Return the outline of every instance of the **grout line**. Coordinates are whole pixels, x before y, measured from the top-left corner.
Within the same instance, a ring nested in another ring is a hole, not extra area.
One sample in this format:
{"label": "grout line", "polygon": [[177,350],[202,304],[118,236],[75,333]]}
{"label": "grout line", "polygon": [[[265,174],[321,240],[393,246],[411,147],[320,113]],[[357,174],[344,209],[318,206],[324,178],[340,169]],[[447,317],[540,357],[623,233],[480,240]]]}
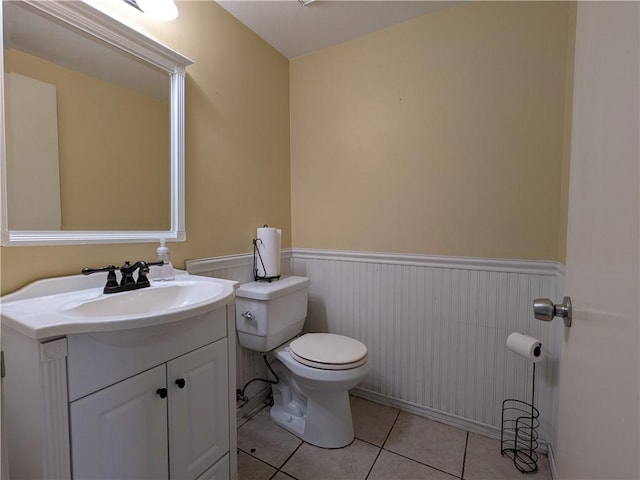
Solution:
{"label": "grout line", "polygon": [[385,450],[393,454],[414,462],[427,467],[434,470],[444,473],[454,478],[462,478],[452,473],[447,471],[446,471],[432,465],[428,464],[416,459],[386,448],[382,448]]}
{"label": "grout line", "polygon": [[386,435],[385,438],[381,444],[377,444],[356,435],[353,438],[378,448],[383,448],[383,447],[387,440],[390,435],[391,432],[397,421],[400,412],[398,412],[389,431]]}
{"label": "grout line", "polygon": [[462,479],[464,478],[466,459],[467,452],[469,440],[469,433],[468,431],[466,435],[465,448],[463,458],[462,467],[462,471],[460,477]]}
{"label": "grout line", "polygon": [[[384,444],[385,444],[389,437],[391,432],[393,429],[399,417],[400,413],[400,411],[398,411],[395,418],[393,423],[386,436],[381,446],[375,445],[378,449],[378,452],[375,459],[366,475],[365,480],[368,479],[383,449]],[[371,444],[372,443],[364,441],[367,443]]]}
{"label": "grout line", "polygon": [[237,448],[237,453],[241,452],[262,463],[272,468],[276,469],[276,472],[273,474],[277,473],[278,469],[271,464],[257,457],[251,453],[244,450],[240,448]]}
{"label": "grout line", "polygon": [[[370,441],[360,438],[356,436],[354,439],[375,447],[378,448],[382,448],[382,446],[377,444],[373,443]],[[345,448],[347,447],[343,447],[341,448]]]}
{"label": "grout line", "polygon": [[378,451],[376,456],[369,469],[366,476],[365,475],[365,480],[367,480],[369,477],[379,457],[382,450],[382,448],[380,447],[378,447]]}
{"label": "grout line", "polygon": [[292,478],[296,478],[286,472],[282,471],[282,469],[284,466],[300,448],[306,442],[302,441],[301,442],[295,449],[284,461],[277,470],[271,478],[276,475],[280,472],[287,475]]}
{"label": "grout line", "polygon": [[387,442],[390,435],[397,422],[401,412],[399,409],[392,425],[383,442],[382,443],[381,447],[383,448],[386,443]]}

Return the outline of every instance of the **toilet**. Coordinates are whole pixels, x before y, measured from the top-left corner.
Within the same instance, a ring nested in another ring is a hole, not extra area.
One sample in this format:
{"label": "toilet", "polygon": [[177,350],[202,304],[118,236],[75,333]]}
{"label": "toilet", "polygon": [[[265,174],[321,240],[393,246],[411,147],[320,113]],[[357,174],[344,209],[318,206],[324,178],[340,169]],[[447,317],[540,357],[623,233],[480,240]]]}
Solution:
{"label": "toilet", "polygon": [[357,340],[345,336],[326,333],[309,333],[298,336],[302,330],[307,312],[308,289],[309,279],[305,277],[287,276],[272,282],[253,282],[241,285],[236,292],[236,325],[240,345],[251,350],[268,353],[267,358],[279,380],[272,388],[274,403],[270,411],[271,418],[279,425],[310,444],[325,448],[339,448],[350,444],[354,438],[354,431],[348,392],[365,378],[369,371],[366,346]]}

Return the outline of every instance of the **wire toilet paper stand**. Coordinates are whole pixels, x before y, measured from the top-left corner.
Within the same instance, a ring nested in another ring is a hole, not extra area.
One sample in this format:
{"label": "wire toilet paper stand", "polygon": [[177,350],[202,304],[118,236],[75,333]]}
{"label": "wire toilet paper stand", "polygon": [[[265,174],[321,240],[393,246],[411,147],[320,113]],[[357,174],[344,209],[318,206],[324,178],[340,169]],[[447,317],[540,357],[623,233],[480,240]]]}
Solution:
{"label": "wire toilet paper stand", "polygon": [[258,274],[257,261],[258,258],[262,267],[262,271],[266,273],[266,268],[258,247],[258,243],[263,241],[259,238],[255,238],[252,240],[254,249],[253,262],[254,281],[265,281],[270,282],[274,280],[278,280],[280,277],[280,275],[274,276],[261,276]]}
{"label": "wire toilet paper stand", "polygon": [[538,447],[539,412],[534,405],[536,363],[533,364],[531,403],[515,399],[507,399],[502,402],[501,437],[501,454],[512,459],[515,467],[522,473],[533,473],[537,471],[538,455],[536,451]]}

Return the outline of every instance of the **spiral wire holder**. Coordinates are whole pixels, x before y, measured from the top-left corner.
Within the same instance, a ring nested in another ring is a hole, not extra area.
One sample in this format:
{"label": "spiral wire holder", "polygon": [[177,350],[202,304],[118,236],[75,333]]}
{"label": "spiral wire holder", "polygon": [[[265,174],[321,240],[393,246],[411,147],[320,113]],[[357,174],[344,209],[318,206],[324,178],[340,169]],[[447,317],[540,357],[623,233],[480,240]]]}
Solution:
{"label": "spiral wire holder", "polygon": [[537,471],[538,455],[536,451],[538,447],[539,412],[534,406],[535,382],[535,363],[533,363],[532,396],[531,403],[513,399],[507,399],[502,402],[501,435],[501,454],[513,460],[514,466],[522,473],[533,473]]}
{"label": "spiral wire holder", "polygon": [[254,248],[253,263],[254,281],[265,281],[270,282],[274,280],[278,280],[280,277],[280,275],[274,276],[259,276],[258,273],[257,263],[256,259],[258,258],[262,266],[262,270],[266,273],[266,269],[262,257],[258,248],[258,242],[262,242],[262,240],[258,238],[252,240],[253,246]]}

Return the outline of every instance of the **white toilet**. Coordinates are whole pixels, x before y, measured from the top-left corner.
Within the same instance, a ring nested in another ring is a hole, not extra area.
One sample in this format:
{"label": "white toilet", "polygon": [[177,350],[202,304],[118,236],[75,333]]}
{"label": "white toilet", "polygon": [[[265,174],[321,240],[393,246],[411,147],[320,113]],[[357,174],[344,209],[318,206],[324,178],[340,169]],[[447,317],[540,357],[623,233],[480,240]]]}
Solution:
{"label": "white toilet", "polygon": [[321,333],[308,333],[294,339],[302,330],[307,312],[309,278],[289,276],[273,282],[253,282],[241,285],[236,292],[236,325],[240,344],[246,348],[262,352],[270,352],[268,358],[279,379],[278,383],[272,386],[274,404],[270,411],[271,417],[276,423],[311,444],[326,448],[340,448],[354,441],[354,433],[348,392],[366,377],[368,370],[366,346],[357,340],[340,335]]}

